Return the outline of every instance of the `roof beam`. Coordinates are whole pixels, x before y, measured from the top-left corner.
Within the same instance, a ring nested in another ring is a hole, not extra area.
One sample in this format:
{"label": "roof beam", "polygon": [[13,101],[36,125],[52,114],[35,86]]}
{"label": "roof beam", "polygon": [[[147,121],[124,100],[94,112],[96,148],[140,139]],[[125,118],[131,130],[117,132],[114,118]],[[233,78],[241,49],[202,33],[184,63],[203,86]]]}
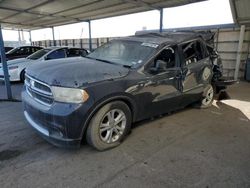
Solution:
{"label": "roof beam", "polygon": [[18,26],[25,27],[32,27],[41,28],[41,29],[45,26],[38,25],[40,26],[32,25],[34,24],[29,24],[15,23],[11,22],[1,21],[2,24],[16,25]]}
{"label": "roof beam", "polygon": [[129,3],[141,6],[147,8],[154,10],[159,10],[160,12],[161,8],[150,4],[151,3],[147,3],[141,0],[123,0],[123,2]]}
{"label": "roof beam", "polygon": [[235,0],[229,0],[230,5],[233,18],[234,22],[234,23],[238,24],[238,18],[235,4]]}
{"label": "roof beam", "polygon": [[[18,12],[7,17],[1,19],[1,20],[5,20],[18,15],[19,14],[23,13],[27,13],[35,15],[39,15],[43,17],[48,17],[61,18],[71,20],[80,21],[76,18],[75,18],[64,16],[57,16],[53,14],[48,14],[35,12],[28,10],[23,10],[14,8],[10,8],[2,7],[0,5],[1,10],[2,9],[13,11],[14,11]],[[30,20],[25,20],[28,21]]]}
{"label": "roof beam", "polygon": [[55,0],[48,0],[46,1],[41,3],[37,5],[31,7],[27,9],[22,10],[22,9],[11,8],[3,7],[0,6],[0,8],[13,11],[16,11],[17,13],[11,15],[4,18],[3,19],[3,20],[6,19],[16,16],[19,14],[24,13],[30,13],[29,10],[36,8],[40,6],[42,6],[46,4],[50,3]]}

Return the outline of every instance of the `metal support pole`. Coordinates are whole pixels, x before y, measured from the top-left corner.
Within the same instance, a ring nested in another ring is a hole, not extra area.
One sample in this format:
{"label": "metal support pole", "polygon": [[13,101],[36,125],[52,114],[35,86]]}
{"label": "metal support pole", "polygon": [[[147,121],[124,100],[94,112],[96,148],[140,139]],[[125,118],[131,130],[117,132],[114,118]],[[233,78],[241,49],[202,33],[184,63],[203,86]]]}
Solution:
{"label": "metal support pole", "polygon": [[89,25],[89,50],[92,51],[92,43],[91,30],[91,21],[90,20],[88,21]]}
{"label": "metal support pole", "polygon": [[31,31],[29,31],[29,37],[30,45],[32,45],[32,40]]}
{"label": "metal support pole", "polygon": [[22,41],[26,40],[24,38],[24,34],[22,29],[21,32],[21,41]]}
{"label": "metal support pole", "polygon": [[56,46],[55,35],[54,31],[54,27],[52,27],[52,31],[53,41],[53,45]]}
{"label": "metal support pole", "polygon": [[0,50],[1,60],[4,74],[5,88],[6,86],[7,96],[10,101],[12,99],[12,95],[10,83],[8,69],[5,53],[4,46],[4,44],[2,32],[1,25],[0,26]]}
{"label": "metal support pole", "polygon": [[163,30],[163,8],[161,8],[160,11],[160,27],[159,30],[161,34]]}
{"label": "metal support pole", "polygon": [[244,39],[245,29],[245,25],[242,25],[241,27],[239,41],[237,53],[236,64],[234,76],[235,81],[236,80],[238,80],[239,69],[240,67],[242,52],[242,48]]}
{"label": "metal support pole", "polygon": [[20,30],[18,30],[18,37],[19,47],[21,44],[21,37]]}

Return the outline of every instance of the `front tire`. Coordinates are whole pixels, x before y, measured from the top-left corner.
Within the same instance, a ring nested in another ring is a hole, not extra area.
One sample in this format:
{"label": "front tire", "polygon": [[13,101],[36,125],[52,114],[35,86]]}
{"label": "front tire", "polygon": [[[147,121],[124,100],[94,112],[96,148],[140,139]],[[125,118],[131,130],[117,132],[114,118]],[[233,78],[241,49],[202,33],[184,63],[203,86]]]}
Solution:
{"label": "front tire", "polygon": [[25,70],[22,70],[20,74],[20,80],[23,84],[24,83],[25,77]]}
{"label": "front tire", "polygon": [[130,130],[131,126],[132,118],[131,112],[128,106],[124,102],[120,101],[115,101],[109,103],[105,105],[95,114],[91,120],[87,129],[86,137],[88,144],[89,144],[98,150],[101,151],[105,150],[118,146],[121,142],[126,136]]}

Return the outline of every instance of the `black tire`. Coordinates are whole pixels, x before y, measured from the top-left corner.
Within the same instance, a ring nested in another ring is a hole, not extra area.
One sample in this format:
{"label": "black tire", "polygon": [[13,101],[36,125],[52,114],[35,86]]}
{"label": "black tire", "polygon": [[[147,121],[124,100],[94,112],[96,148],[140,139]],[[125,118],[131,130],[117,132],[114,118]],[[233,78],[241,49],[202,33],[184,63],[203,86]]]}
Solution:
{"label": "black tire", "polygon": [[204,90],[203,92],[203,96],[201,100],[200,102],[199,100],[198,107],[202,109],[209,108],[211,105],[212,107],[212,105],[214,98],[215,95],[214,88],[210,83]]}
{"label": "black tire", "polygon": [[22,70],[20,74],[20,81],[23,83],[25,79],[25,70]]}
{"label": "black tire", "polygon": [[[115,101],[109,103],[105,105],[100,109],[97,112],[93,117],[90,122],[87,129],[86,137],[87,143],[97,149],[97,150],[101,151],[113,148],[119,145],[124,139],[129,132],[131,128],[132,117],[130,108],[124,102],[120,101]],[[118,116],[116,117],[117,114],[120,115],[119,117],[122,117],[120,124],[115,125],[116,121],[111,121],[114,123],[109,123],[112,122],[108,119],[112,119],[115,120]],[[110,137],[111,134],[112,139],[105,140],[106,137]],[[123,127],[123,131],[120,131],[121,127]],[[119,126],[119,130],[115,127]],[[123,114],[125,118],[125,120],[124,121]],[[111,118],[112,115],[115,118]],[[109,130],[110,132],[108,136],[108,132]],[[119,134],[116,133],[118,130]],[[113,133],[114,135],[114,140],[113,137]],[[107,128],[109,129],[105,130]],[[116,131],[113,130],[116,129]]]}

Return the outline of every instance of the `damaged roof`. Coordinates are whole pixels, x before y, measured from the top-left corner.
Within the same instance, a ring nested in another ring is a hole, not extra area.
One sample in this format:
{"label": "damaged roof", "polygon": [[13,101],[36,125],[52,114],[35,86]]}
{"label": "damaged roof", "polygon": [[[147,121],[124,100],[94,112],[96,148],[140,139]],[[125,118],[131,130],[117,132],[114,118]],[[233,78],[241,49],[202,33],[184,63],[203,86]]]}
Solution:
{"label": "damaged roof", "polygon": [[153,32],[139,31],[141,32],[137,32],[136,35],[122,38],[122,40],[131,40],[135,41],[152,43],[160,45],[161,44],[177,44],[182,42],[187,41],[198,38],[202,38],[209,43],[210,43],[211,40],[213,42],[214,37],[214,33],[210,31],[195,31],[167,32],[161,33],[157,32]]}
{"label": "damaged roof", "polygon": [[163,8],[178,6],[198,2],[205,0],[76,0],[72,1],[68,0],[0,0],[0,22],[3,28],[11,28],[27,30],[31,30],[63,25],[110,17],[124,15],[134,13],[142,12],[152,10],[159,10]]}

